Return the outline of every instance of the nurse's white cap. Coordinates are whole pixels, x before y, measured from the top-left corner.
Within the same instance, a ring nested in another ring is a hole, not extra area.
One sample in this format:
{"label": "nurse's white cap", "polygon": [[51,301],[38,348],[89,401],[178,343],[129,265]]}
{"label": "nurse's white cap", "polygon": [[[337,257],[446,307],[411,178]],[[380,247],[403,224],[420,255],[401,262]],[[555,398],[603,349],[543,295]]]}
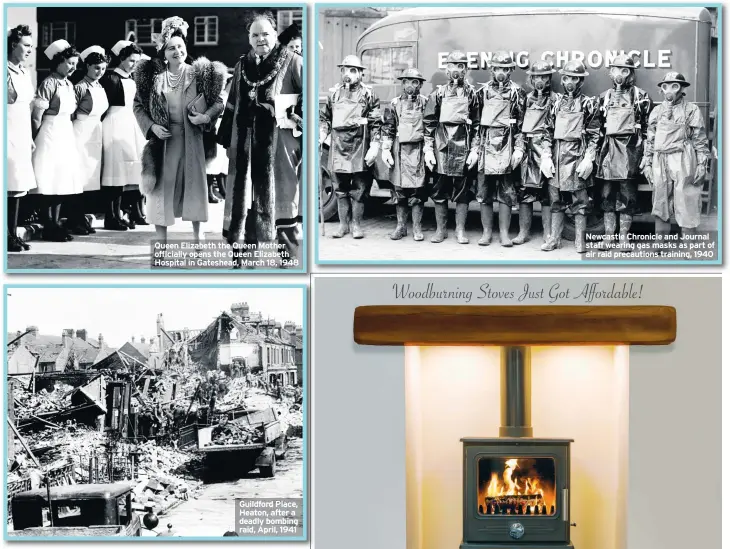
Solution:
{"label": "nurse's white cap", "polygon": [[83,62],[89,54],[93,53],[97,53],[102,56],[106,56],[105,50],[99,46],[90,46],[81,52],[80,57]]}
{"label": "nurse's white cap", "polygon": [[48,59],[52,60],[54,56],[61,52],[62,52],[71,47],[71,46],[67,41],[63,39],[59,39],[51,44],[44,50],[44,54],[48,57]]}
{"label": "nurse's white cap", "polygon": [[141,53],[140,59],[146,61],[150,61],[151,59],[151,57],[143,53],[142,55]]}
{"label": "nurse's white cap", "polygon": [[119,56],[120,51],[124,48],[129,46],[132,45],[132,42],[127,40],[119,40],[111,49],[115,56]]}

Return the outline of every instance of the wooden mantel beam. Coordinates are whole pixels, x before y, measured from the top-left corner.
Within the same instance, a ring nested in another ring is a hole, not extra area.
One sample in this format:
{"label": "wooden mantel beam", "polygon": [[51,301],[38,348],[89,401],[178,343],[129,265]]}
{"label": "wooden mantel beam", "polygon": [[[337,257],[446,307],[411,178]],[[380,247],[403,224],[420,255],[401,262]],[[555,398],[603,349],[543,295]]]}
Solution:
{"label": "wooden mantel beam", "polygon": [[354,316],[354,340],[361,345],[395,346],[410,345],[417,346],[516,345],[669,345],[676,339],[676,309],[668,306],[362,306],[356,308]]}

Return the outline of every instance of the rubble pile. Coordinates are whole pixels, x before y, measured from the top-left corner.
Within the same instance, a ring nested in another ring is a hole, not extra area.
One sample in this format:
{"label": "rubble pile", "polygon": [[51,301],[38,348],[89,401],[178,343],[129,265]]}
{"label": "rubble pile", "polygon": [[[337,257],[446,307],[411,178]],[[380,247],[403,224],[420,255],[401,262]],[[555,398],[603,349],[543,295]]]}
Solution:
{"label": "rubble pile", "polygon": [[48,392],[45,388],[36,393],[29,391],[18,391],[14,393],[15,401],[14,413],[17,419],[24,419],[43,414],[57,412],[69,406],[70,402],[66,398],[74,388],[68,385],[57,383],[54,391]]}
{"label": "rubble pile", "polygon": [[264,439],[263,427],[253,427],[231,422],[225,422],[212,429],[211,442],[205,446],[216,445],[243,444],[254,444],[262,442]]}
{"label": "rubble pile", "polygon": [[168,447],[159,446],[153,441],[148,441],[135,447],[134,450],[138,455],[138,465],[139,473],[151,477],[159,478],[162,476],[170,476],[174,471],[178,471],[185,468],[184,466],[194,459],[194,456],[189,453]]}
{"label": "rubble pile", "polygon": [[133,490],[132,499],[132,508],[136,511],[143,512],[152,511],[158,514],[162,514],[181,502],[197,496],[201,483],[181,480],[174,477],[164,475],[154,476],[140,475],[137,483]]}

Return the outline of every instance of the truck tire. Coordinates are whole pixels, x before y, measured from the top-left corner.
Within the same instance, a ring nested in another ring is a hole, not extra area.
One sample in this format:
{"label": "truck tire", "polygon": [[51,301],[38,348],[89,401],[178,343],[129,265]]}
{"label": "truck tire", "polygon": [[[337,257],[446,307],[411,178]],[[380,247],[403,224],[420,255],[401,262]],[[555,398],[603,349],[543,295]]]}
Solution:
{"label": "truck tire", "polygon": [[274,478],[276,471],[276,458],[273,454],[271,464],[267,466],[259,466],[260,476],[263,478]]}

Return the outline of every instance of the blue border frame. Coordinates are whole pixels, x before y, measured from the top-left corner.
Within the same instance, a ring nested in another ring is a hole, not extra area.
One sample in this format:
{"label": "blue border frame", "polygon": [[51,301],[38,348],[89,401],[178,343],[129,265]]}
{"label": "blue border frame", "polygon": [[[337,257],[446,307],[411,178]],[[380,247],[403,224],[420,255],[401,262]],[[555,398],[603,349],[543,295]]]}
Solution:
{"label": "blue border frame", "polygon": [[[173,4],[169,3],[148,3],[138,2],[98,4],[72,3],[7,3],[3,5],[3,28],[7,27],[7,8],[32,7],[72,8],[85,7],[95,8],[138,7],[150,8],[161,7],[169,8],[180,7],[230,8],[253,9],[257,8],[294,9],[302,9],[302,32],[304,43],[308,41],[309,7],[307,3],[297,2],[288,2],[281,4],[271,3],[267,4],[259,3],[209,3],[199,1]],[[308,95],[309,89],[308,56],[305,51],[303,58],[303,116],[305,127],[302,133],[302,159],[300,191],[302,195],[302,252],[302,264],[300,269],[275,269],[245,270],[246,274],[306,274],[308,270],[308,205],[307,150],[309,135],[307,130],[308,118]],[[7,243],[3,248],[3,272],[10,274],[25,273],[29,274],[48,273],[69,274],[73,273],[92,274],[178,274],[228,274],[240,272],[223,269],[201,269],[197,270],[175,269],[88,269],[8,269]],[[7,86],[3,85],[3,117],[7,121]],[[3,122],[3,155],[7,159],[7,125]],[[7,197],[7,164],[3,171],[3,192]],[[3,228],[4,241],[7,242],[7,226]],[[4,72],[7,72],[7,61],[4,61]]]}
{"label": "blue border frame", "polygon": [[[717,167],[718,218],[717,259],[712,261],[690,260],[645,261],[637,260],[614,260],[610,261],[590,260],[559,260],[547,261],[478,259],[472,260],[414,260],[410,261],[382,260],[320,260],[319,248],[320,240],[319,222],[313,227],[315,248],[314,261],[315,265],[427,265],[450,266],[456,265],[493,266],[528,265],[536,267],[545,266],[573,266],[578,265],[594,267],[598,266],[617,265],[630,268],[635,265],[665,266],[670,265],[693,266],[723,265],[722,244],[723,228],[722,205],[722,173],[723,159],[722,110],[723,68],[722,63],[723,47],[722,30],[723,4],[706,2],[688,3],[593,3],[589,2],[581,3],[465,3],[461,2],[446,4],[436,2],[418,3],[343,3],[315,2],[314,7],[315,24],[314,29],[314,45],[316,52],[314,59],[313,97],[317,100],[312,104],[313,112],[319,112],[319,10],[336,8],[349,9],[359,7],[497,7],[512,8],[543,7],[609,7],[632,8],[649,7],[653,8],[670,7],[712,7],[718,9],[717,100],[717,139],[716,148],[718,152]],[[320,182],[320,155],[316,153],[314,161],[316,185],[315,202],[316,213],[312,216],[314,220],[319,220]],[[313,143],[318,143],[318,122],[312,123]]]}
{"label": "blue border frame", "polygon": [[[207,288],[220,289],[299,288],[302,292],[302,358],[303,426],[302,440],[303,494],[303,537],[126,537],[105,537],[101,536],[87,537],[80,536],[70,537],[9,537],[7,521],[3,525],[3,540],[10,542],[41,541],[46,542],[95,541],[140,541],[144,542],[159,541],[187,542],[192,541],[239,542],[243,541],[256,542],[307,542],[309,529],[308,453],[309,441],[309,428],[308,424],[309,400],[308,378],[309,366],[309,314],[308,301],[309,297],[308,284],[226,284],[222,285],[204,284],[89,284],[3,284],[3,312],[4,328],[8,326],[7,318],[8,290],[16,288],[145,288],[149,289],[176,288]],[[4,394],[8,395],[7,370],[7,329],[3,329],[3,386]],[[7,501],[7,445],[3,443],[3,506]],[[8,430],[7,421],[3,421],[3,441],[8,441]],[[3,420],[7,416],[3,412]]]}

